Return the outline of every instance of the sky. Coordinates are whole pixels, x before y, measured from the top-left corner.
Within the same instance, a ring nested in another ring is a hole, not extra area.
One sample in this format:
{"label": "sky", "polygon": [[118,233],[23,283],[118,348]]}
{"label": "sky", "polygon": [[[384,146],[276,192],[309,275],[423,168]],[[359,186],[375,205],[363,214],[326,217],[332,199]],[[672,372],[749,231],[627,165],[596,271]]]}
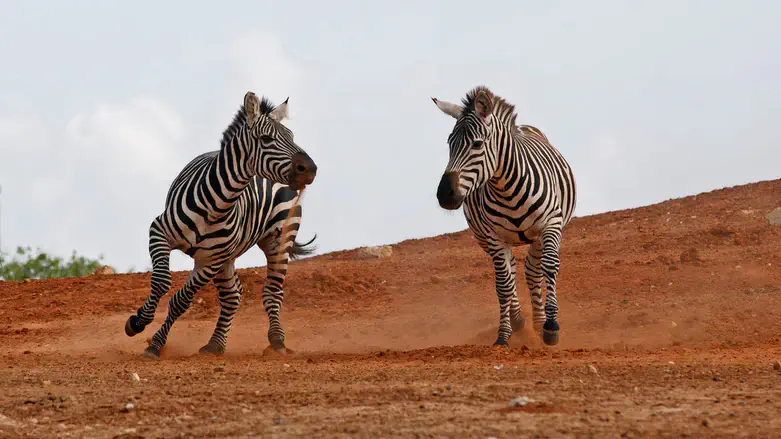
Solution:
{"label": "sky", "polygon": [[[220,136],[250,90],[279,104],[289,96],[290,126],[298,143],[319,165],[316,181],[304,193],[300,241],[317,234],[318,253],[438,235],[467,228],[462,212],[446,212],[438,207],[435,192],[448,158],[447,137],[455,121],[438,110],[430,97],[457,102],[474,86],[484,85],[516,106],[519,122],[539,127],[572,165],[578,186],[576,217],[640,206],[733,185],[781,178],[781,132],[776,128],[781,106],[781,3],[772,1],[678,0],[633,3],[624,0],[520,1],[286,1],[167,2],[25,1],[0,0],[0,234],[5,252],[23,244],[59,255],[99,256],[120,271],[143,271],[152,266],[148,253],[148,225],[162,210],[169,185],[185,164],[200,153],[218,149]],[[256,247],[236,261],[238,268],[265,265],[263,253]],[[193,262],[181,252],[172,253],[172,270],[191,270]]]}

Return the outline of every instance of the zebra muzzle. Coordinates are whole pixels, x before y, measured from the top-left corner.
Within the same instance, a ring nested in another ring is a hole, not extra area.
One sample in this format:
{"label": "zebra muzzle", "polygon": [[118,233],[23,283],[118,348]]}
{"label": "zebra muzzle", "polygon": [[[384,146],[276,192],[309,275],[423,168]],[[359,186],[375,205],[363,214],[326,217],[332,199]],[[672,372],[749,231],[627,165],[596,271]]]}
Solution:
{"label": "zebra muzzle", "polygon": [[439,184],[437,192],[437,197],[440,207],[450,210],[454,210],[460,208],[464,198],[459,188],[460,174],[457,172],[446,172],[442,177]]}
{"label": "zebra muzzle", "polygon": [[301,190],[307,185],[312,184],[316,176],[317,171],[317,167],[313,160],[305,153],[297,153],[292,158],[292,165],[289,176],[289,186],[296,190]]}

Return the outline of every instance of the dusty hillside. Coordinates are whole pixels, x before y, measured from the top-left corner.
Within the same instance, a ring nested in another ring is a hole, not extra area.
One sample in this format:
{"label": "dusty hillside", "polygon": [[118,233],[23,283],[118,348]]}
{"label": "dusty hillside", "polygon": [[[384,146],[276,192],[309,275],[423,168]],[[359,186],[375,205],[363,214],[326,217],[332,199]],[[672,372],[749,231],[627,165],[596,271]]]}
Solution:
{"label": "dusty hillside", "polygon": [[[215,290],[210,285],[173,329],[160,363],[141,359],[145,339],[158,328],[168,303],[164,298],[155,323],[135,339],[124,336],[123,323],[148,295],[149,274],[112,275],[56,280],[0,283],[0,369],[0,432],[13,436],[166,437],[180,433],[202,437],[267,435],[437,436],[590,435],[669,436],[687,434],[732,437],[739,432],[763,436],[781,429],[778,413],[781,377],[770,364],[781,352],[781,227],[770,225],[764,216],[781,204],[781,180],[719,190],[646,207],[575,219],[565,231],[559,287],[561,342],[556,348],[545,347],[529,332],[513,335],[511,352],[488,349],[495,336],[498,310],[490,262],[467,231],[395,244],[390,259],[356,259],[356,251],[338,252],[298,261],[291,266],[282,317],[295,358],[263,358],[267,322],[259,297],[266,269],[239,270],[246,292],[229,340],[228,353],[220,359],[191,357],[208,339],[218,312]],[[523,394],[543,402],[507,412],[506,401]],[[524,311],[529,316],[528,295],[522,281],[519,290]],[[133,386],[128,375],[134,371],[147,380]],[[182,285],[187,273],[175,273],[174,288]],[[594,364],[598,373],[589,373],[586,363]],[[135,408],[120,411],[131,400]]]}

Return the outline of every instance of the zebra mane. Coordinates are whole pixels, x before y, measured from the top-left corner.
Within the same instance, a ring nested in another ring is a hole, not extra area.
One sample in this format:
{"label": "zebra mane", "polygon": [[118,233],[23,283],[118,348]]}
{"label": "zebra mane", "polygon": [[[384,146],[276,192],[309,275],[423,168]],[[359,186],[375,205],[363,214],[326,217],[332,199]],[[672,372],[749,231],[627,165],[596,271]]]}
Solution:
{"label": "zebra mane", "polygon": [[[242,104],[235,115],[230,125],[223,131],[221,142],[221,147],[227,145],[240,129],[241,129],[246,125],[247,121],[245,109],[244,105]],[[268,99],[264,95],[260,101],[260,113],[263,115],[268,115],[277,107]]]}
{"label": "zebra mane", "polygon": [[462,116],[475,110],[475,98],[480,91],[484,91],[490,96],[491,96],[494,103],[493,114],[501,121],[511,127],[515,127],[517,115],[515,111],[515,106],[511,104],[501,97],[496,95],[485,86],[478,86],[467,93],[467,94],[462,100],[463,109]]}

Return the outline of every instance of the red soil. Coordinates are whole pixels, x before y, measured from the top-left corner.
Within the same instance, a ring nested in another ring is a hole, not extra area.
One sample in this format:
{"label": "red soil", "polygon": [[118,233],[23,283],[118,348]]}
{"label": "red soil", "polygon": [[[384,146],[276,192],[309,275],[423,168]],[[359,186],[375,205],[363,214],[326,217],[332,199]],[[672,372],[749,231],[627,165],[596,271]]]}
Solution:
{"label": "red soil", "polygon": [[[160,362],[142,359],[145,341],[159,326],[167,311],[167,298],[163,299],[155,322],[136,338],[125,337],[124,322],[148,295],[150,274],[109,275],[0,284],[0,437],[210,437],[285,436],[632,437],[764,437],[781,435],[781,373],[771,364],[781,357],[781,227],[770,225],[764,216],[781,204],[780,180],[720,190],[642,208],[574,219],[565,231],[559,284],[561,343],[547,348],[529,328],[511,338],[511,351],[492,349],[499,317],[491,263],[467,231],[395,244],[390,259],[355,259],[355,251],[336,252],[292,263],[282,317],[288,344],[297,353],[288,359],[265,355],[267,322],[259,296],[266,269],[238,270],[247,292],[233,326],[225,357],[199,357],[196,352],[208,339],[219,311],[214,288],[209,285],[174,327]],[[525,315],[530,319],[528,293],[522,278],[518,290]],[[524,407],[509,408],[508,401],[524,394],[535,401]],[[174,288],[182,285],[187,273],[174,273]],[[137,373],[142,380],[134,384],[130,374]],[[522,259],[525,247],[515,252]]]}

